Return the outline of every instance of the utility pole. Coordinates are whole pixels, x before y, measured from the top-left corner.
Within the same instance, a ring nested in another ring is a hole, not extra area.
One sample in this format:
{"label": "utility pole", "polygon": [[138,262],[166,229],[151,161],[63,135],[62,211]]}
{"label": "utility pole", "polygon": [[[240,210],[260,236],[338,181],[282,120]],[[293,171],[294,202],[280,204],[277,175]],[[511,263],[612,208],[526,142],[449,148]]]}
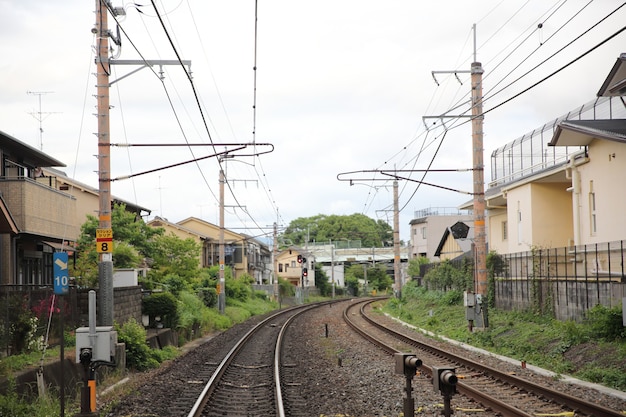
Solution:
{"label": "utility pole", "polygon": [[[191,77],[191,61],[167,60],[109,60],[109,37],[119,48],[122,39],[113,35],[108,27],[108,16],[109,10],[114,16],[125,15],[125,10],[121,7],[114,8],[109,0],[95,0],[96,14],[95,25],[91,32],[97,36],[96,56],[95,60],[97,83],[97,121],[99,194],[99,227],[96,233],[97,250],[99,254],[99,300],[97,304],[99,312],[99,321],[101,326],[113,326],[113,264],[112,260],[113,238],[111,218],[111,176],[110,149],[111,145],[110,136],[110,108],[109,91],[112,84],[133,74],[143,68],[159,65],[161,67],[160,76],[163,80],[162,65],[184,65],[188,67],[188,76]],[[111,65],[139,65],[139,68],[115,80],[110,82]]]}
{"label": "utility pole", "polygon": [[[108,11],[104,1],[95,0],[96,12],[95,31],[97,38],[97,54],[96,58],[97,76],[97,105],[98,129],[97,133],[98,143],[99,208],[99,229],[112,241],[111,208],[110,136],[109,101],[109,82],[110,66],[108,54],[109,48]],[[112,245],[108,245],[104,248],[98,244],[99,256],[99,295],[100,299],[97,304],[100,312],[99,321],[102,326],[113,326],[113,276]]]}
{"label": "utility pole", "polygon": [[484,195],[483,126],[484,117],[482,109],[482,77],[483,71],[481,63],[476,61],[474,56],[474,61],[471,65],[472,99],[472,134],[473,156],[473,189],[474,235],[475,257],[475,292],[477,296],[476,307],[475,323],[478,328],[488,328],[487,302],[488,287],[486,263],[485,203]]}
{"label": "utility pole", "polygon": [[332,291],[332,297],[334,300],[335,296],[335,268],[334,255],[335,253],[334,246],[331,242],[331,271]]}
{"label": "utility pole", "polygon": [[220,168],[219,177],[219,192],[220,206],[219,213],[220,211],[219,220],[219,276],[218,299],[218,305],[220,314],[224,314],[225,310],[225,261],[224,238],[224,192],[225,178],[224,171]]}
{"label": "utility pole", "polygon": [[394,209],[393,226],[394,261],[394,278],[396,289],[396,297],[399,298],[401,297],[402,284],[401,279],[400,256],[399,212],[398,193],[398,181],[394,179],[393,186],[393,205]]}
{"label": "utility pole", "polygon": [[274,294],[275,298],[279,303],[280,308],[280,299],[278,279],[277,270],[278,272],[277,265],[277,250],[278,246],[277,233],[277,222],[273,222],[273,245],[272,254],[273,276],[273,282]]}
{"label": "utility pole", "polygon": [[486,264],[486,256],[487,252],[486,243],[484,186],[483,135],[483,125],[484,117],[483,113],[482,80],[484,71],[480,62],[477,62],[476,51],[476,23],[473,27],[474,43],[474,54],[470,71],[459,70],[449,71],[433,71],[432,74],[438,84],[435,74],[440,73],[454,74],[459,81],[458,73],[471,73],[471,116],[463,115],[453,115],[430,116],[423,118],[454,118],[471,117],[472,135],[472,163],[474,240],[474,294],[468,294],[466,300],[466,316],[469,322],[469,329],[484,329],[488,327],[487,300],[488,288]]}

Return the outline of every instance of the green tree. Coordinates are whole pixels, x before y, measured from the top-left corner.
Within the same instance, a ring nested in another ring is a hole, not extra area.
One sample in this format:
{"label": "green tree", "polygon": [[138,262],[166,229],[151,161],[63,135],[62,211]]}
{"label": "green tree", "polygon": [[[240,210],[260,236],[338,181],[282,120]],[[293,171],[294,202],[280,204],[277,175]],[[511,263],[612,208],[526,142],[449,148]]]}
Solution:
{"label": "green tree", "polygon": [[153,255],[154,263],[152,267],[155,271],[154,279],[160,282],[168,275],[176,275],[189,282],[199,277],[199,263],[201,251],[201,247],[197,242],[190,238],[182,239],[172,233],[168,235],[162,235],[155,239],[153,246],[154,250]]}
{"label": "green tree", "polygon": [[315,285],[319,291],[321,296],[327,296],[332,293],[332,285],[329,281],[327,274],[323,270],[320,264],[316,262],[315,267]]}
{"label": "green tree", "polygon": [[[164,233],[164,229],[150,227],[139,217],[135,213],[127,211],[125,205],[115,205],[112,212],[111,227],[113,231],[114,243],[112,256],[115,267],[137,267],[143,259],[152,257],[156,238]],[[98,278],[98,256],[95,237],[96,231],[99,227],[99,221],[94,215],[88,215],[86,221],[81,227],[81,233],[77,242],[77,258],[70,271],[71,275],[77,278],[77,284],[84,286],[95,286]]]}
{"label": "green tree", "polygon": [[362,247],[379,247],[392,244],[393,230],[386,222],[380,220],[376,221],[362,214],[357,213],[350,215],[318,215],[310,217],[296,219],[291,222],[281,237],[284,245],[299,245],[304,246],[308,236],[309,242],[338,241],[344,240],[355,241],[361,241]]}
{"label": "green tree", "polygon": [[418,256],[420,257],[410,258],[409,263],[407,271],[409,275],[409,276],[414,277],[420,276],[421,272],[421,266],[430,263],[429,259],[427,257],[423,256]]}

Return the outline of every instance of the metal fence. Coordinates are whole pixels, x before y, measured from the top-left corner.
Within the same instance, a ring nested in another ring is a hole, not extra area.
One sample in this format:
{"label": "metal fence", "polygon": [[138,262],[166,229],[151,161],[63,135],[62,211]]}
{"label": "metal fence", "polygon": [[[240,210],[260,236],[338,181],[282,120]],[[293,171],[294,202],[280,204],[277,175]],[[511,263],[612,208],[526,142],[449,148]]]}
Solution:
{"label": "metal fence", "polygon": [[[626,240],[558,248],[540,249],[524,252],[498,255],[499,261],[495,269],[492,283],[494,302],[497,307],[509,310],[514,309],[526,309],[538,307],[541,311],[551,310],[557,318],[578,320],[584,318],[584,312],[597,305],[612,307],[620,306],[626,294],[626,267],[624,263]],[[425,275],[429,270],[437,266],[436,264],[422,265],[421,276]],[[465,264],[463,260],[452,261],[453,266],[460,268]]]}

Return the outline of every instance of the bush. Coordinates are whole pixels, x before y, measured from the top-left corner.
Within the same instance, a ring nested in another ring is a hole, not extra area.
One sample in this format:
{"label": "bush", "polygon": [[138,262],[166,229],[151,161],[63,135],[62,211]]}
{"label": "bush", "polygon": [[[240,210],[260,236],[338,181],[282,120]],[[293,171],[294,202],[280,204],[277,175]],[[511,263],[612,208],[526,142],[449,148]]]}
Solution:
{"label": "bush", "polygon": [[178,313],[179,317],[179,323],[177,328],[182,336],[187,340],[191,340],[196,337],[198,337],[201,330],[207,330],[210,326],[210,320],[208,314],[208,308],[204,305],[203,301],[194,294],[187,292],[183,292],[178,295],[180,300]]}
{"label": "bush", "polygon": [[204,305],[211,308],[216,306],[218,301],[218,296],[217,292],[215,288],[198,288],[198,297],[203,301]]}
{"label": "bush", "polygon": [[126,355],[126,362],[128,367],[137,370],[141,371],[156,367],[158,366],[158,362],[153,356],[151,350],[146,341],[146,330],[136,320],[132,319],[122,325],[121,327],[117,326],[118,341],[125,343]]}
{"label": "bush", "polygon": [[177,328],[179,319],[178,314],[178,302],[174,295],[168,292],[164,292],[162,293],[155,293],[147,297],[142,300],[142,313],[150,317],[150,323],[153,324],[155,320],[155,317],[160,316],[163,324],[169,328]]}
{"label": "bush", "polygon": [[609,341],[613,341],[624,338],[626,336],[622,321],[622,313],[621,308],[617,307],[609,308],[598,304],[587,312],[587,318],[586,322],[591,338],[602,339]]}

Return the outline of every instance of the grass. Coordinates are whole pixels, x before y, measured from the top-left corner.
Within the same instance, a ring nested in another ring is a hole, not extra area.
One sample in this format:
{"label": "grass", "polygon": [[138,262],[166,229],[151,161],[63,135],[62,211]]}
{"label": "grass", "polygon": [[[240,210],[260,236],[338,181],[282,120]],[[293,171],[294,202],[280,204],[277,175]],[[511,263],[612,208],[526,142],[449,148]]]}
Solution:
{"label": "grass", "polygon": [[567,374],[583,380],[602,384],[626,392],[626,334],[616,338],[605,339],[597,335],[597,324],[590,320],[583,323],[561,322],[547,317],[525,312],[515,312],[493,309],[488,312],[489,326],[485,331],[470,332],[468,326],[462,301],[451,303],[450,296],[440,292],[420,290],[404,291],[402,300],[390,299],[381,310],[418,327],[440,335],[544,368],[559,374]]}

